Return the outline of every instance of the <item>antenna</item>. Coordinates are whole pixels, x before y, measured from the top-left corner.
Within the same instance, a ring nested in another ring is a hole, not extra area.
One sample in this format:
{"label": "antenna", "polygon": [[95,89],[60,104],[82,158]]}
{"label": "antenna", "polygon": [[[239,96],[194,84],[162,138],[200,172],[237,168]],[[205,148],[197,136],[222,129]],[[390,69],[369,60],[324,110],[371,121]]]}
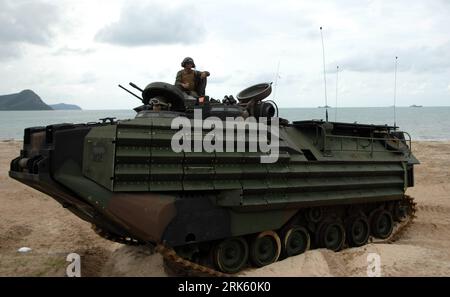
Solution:
{"label": "antenna", "polygon": [[277,67],[277,71],[275,80],[275,84],[274,88],[273,99],[271,99],[275,101],[276,90],[277,88],[277,83],[279,75],[280,61],[279,59]]}
{"label": "antenna", "polygon": [[324,82],[325,100],[326,116],[326,120],[328,123],[328,110],[327,97],[326,82],[326,78],[325,61],[325,57],[324,44],[322,31],[322,27],[320,27],[321,37],[322,42],[323,58],[323,66]]}
{"label": "antenna", "polygon": [[397,64],[398,58],[396,55],[395,60],[395,68],[394,85],[394,117],[394,130],[396,130],[396,90],[397,72]]}
{"label": "antenna", "polygon": [[337,112],[338,102],[337,104],[338,100],[338,80],[339,66],[337,66],[336,73],[336,94],[335,111],[335,122],[337,122]]}

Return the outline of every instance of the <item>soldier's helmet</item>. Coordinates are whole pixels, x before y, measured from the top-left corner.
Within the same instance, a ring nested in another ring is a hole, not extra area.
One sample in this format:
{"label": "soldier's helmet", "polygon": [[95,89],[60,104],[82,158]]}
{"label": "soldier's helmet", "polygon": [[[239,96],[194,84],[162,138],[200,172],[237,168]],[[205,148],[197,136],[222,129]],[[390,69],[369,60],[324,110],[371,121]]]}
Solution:
{"label": "soldier's helmet", "polygon": [[191,57],[187,57],[185,58],[184,58],[181,64],[182,67],[184,68],[187,63],[191,63],[193,66],[193,68],[195,68],[195,64],[193,59]]}

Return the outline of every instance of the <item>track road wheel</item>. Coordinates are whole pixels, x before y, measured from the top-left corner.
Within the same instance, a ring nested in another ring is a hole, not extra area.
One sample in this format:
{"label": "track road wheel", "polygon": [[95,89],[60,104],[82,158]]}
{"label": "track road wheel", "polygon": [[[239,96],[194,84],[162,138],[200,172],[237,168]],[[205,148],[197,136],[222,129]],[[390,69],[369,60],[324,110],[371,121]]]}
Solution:
{"label": "track road wheel", "polygon": [[345,241],[345,230],[343,224],[339,221],[332,221],[330,222],[325,222],[319,229],[319,243],[320,247],[323,247],[334,251],[338,251],[342,248]]}
{"label": "track road wheel", "polygon": [[273,231],[266,231],[260,233],[252,239],[250,250],[250,258],[252,262],[255,266],[260,267],[268,265],[277,261],[280,255],[281,251],[281,242],[279,236]]}
{"label": "track road wheel", "polygon": [[304,227],[298,226],[293,226],[285,232],[284,231],[283,238],[283,251],[287,258],[288,257],[300,254],[304,252],[310,248],[310,236],[308,231]]}
{"label": "track road wheel", "polygon": [[371,227],[372,233],[375,237],[379,238],[384,239],[388,238],[392,233],[393,229],[393,219],[391,213],[385,210],[377,210],[372,216],[371,223]]}
{"label": "track road wheel", "polygon": [[362,215],[358,215],[349,220],[347,224],[347,230],[346,234],[349,245],[353,247],[357,247],[365,245],[368,241],[370,234],[370,228],[369,223],[366,217]]}
{"label": "track road wheel", "polygon": [[232,237],[224,240],[217,244],[214,249],[214,263],[219,270],[226,273],[235,273],[239,271],[244,267],[248,260],[248,256],[249,252],[248,245],[245,239],[241,237]]}

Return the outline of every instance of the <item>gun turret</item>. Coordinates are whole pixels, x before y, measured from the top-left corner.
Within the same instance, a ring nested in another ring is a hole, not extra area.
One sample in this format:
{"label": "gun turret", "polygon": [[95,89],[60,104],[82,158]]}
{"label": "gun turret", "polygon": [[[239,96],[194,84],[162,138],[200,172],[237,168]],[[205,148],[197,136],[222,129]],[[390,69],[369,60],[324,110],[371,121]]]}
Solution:
{"label": "gun turret", "polygon": [[143,99],[137,95],[127,89],[121,85],[119,84],[118,86],[124,90],[140,100],[142,103],[143,101]]}
{"label": "gun turret", "polygon": [[132,82],[130,82],[129,85],[138,90],[142,93],[144,90],[142,89]]}

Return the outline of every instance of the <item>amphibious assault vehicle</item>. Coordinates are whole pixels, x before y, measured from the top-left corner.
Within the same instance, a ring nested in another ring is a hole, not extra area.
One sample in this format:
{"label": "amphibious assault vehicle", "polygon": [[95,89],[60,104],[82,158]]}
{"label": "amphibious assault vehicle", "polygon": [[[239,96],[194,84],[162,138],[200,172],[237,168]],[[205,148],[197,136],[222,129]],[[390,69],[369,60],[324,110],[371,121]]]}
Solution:
{"label": "amphibious assault vehicle", "polygon": [[[125,243],[162,245],[188,261],[227,273],[235,273],[249,266],[260,267],[303,252],[310,248],[325,248],[337,251],[345,247],[362,246],[371,238],[386,238],[390,236],[395,224],[408,218],[413,210],[413,202],[405,194],[406,189],[414,185],[414,165],[419,161],[411,154],[411,137],[393,126],[335,122],[325,120],[289,121],[279,118],[276,104],[266,99],[271,91],[271,84],[258,84],[238,93],[237,100],[228,95],[221,101],[203,97],[190,97],[171,84],[156,82],[147,86],[142,92],[143,105],[135,109],[138,113],[134,119],[118,120],[107,118],[95,123],[75,124],[59,124],[25,129],[23,147],[19,156],[11,162],[10,177],[51,196],[74,214],[93,225],[99,235]],[[270,152],[257,145],[258,137],[266,132],[266,143],[278,141],[276,159],[262,161]],[[257,125],[240,127],[235,122],[230,128],[225,124],[238,117],[244,119],[253,118]],[[201,144],[204,139],[214,146],[223,141],[226,150],[211,150]],[[212,119],[215,124],[194,126],[198,113],[205,122]],[[185,126],[192,123],[192,129],[187,130],[173,121],[181,118]],[[263,121],[267,124],[264,133],[254,130]],[[182,144],[193,149],[180,151],[173,147]],[[166,108],[162,110],[153,107],[163,102]],[[199,148],[194,142],[200,139]],[[180,139],[174,141],[177,132]]]}

